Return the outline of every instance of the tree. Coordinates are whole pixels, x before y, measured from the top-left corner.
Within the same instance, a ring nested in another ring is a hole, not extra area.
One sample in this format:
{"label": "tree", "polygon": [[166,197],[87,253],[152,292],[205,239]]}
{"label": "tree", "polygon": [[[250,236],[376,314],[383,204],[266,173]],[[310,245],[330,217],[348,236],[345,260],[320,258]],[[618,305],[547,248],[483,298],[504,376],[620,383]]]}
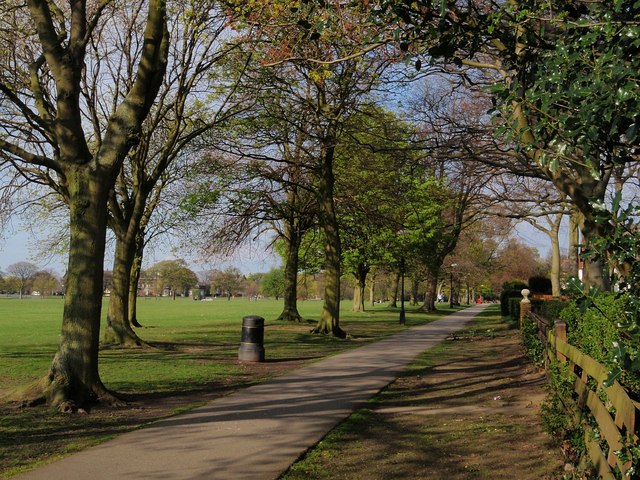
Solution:
{"label": "tree", "polygon": [[284,271],[281,267],[280,268],[272,269],[263,276],[261,290],[263,295],[271,297],[275,297],[276,300],[284,295],[286,290],[285,285],[285,278]]}
{"label": "tree", "polygon": [[157,294],[168,289],[171,295],[174,299],[178,293],[183,296],[188,296],[190,290],[198,285],[198,279],[196,274],[188,268],[186,262],[181,259],[176,260],[165,260],[157,263],[145,271],[145,276],[154,280],[156,284]]}
{"label": "tree", "polygon": [[[168,68],[171,73],[162,84],[157,99],[141,131],[138,147],[131,152],[121,170],[109,200],[109,225],[116,239],[113,271],[114,275],[108,314],[110,328],[105,331],[105,339],[134,347],[143,343],[130,326],[135,314],[135,297],[144,247],[148,239],[150,223],[167,191],[177,183],[183,185],[197,152],[194,141],[197,137],[242,109],[241,103],[230,98],[236,91],[236,77],[221,78],[218,66],[235,46],[224,38],[227,27],[227,19],[223,12],[209,2],[178,2],[172,6],[172,14],[169,18],[170,44],[168,55]],[[126,70],[131,69],[134,57],[129,56],[131,38],[123,32],[121,50],[127,53],[116,61],[126,62]],[[217,95],[212,92],[229,83],[225,94]],[[112,65],[110,70],[116,73],[113,83],[118,84],[119,69]],[[99,111],[102,106],[96,97],[92,110]]]}
{"label": "tree", "polygon": [[230,297],[236,293],[240,289],[244,277],[238,268],[234,267],[229,267],[223,271],[217,270],[213,270],[207,274],[207,278],[211,286],[212,291],[219,295],[226,295]]}
{"label": "tree", "polygon": [[[357,4],[340,5],[331,3],[296,5],[284,2],[273,8],[266,8],[262,2],[233,2],[235,15],[240,19],[239,25],[252,25],[246,31],[255,55],[262,61],[272,66],[270,88],[287,95],[296,113],[305,112],[306,123],[295,125],[303,135],[304,148],[313,148],[313,162],[305,167],[313,174],[313,194],[317,207],[317,217],[324,234],[324,269],[325,289],[322,315],[314,331],[343,338],[347,335],[339,326],[340,281],[341,273],[341,242],[334,200],[334,165],[336,148],[344,120],[365,99],[390,63],[390,52],[380,52],[364,58],[352,58],[340,61],[359,49],[360,41],[370,32],[361,28],[359,22],[367,12]],[[307,10],[311,16],[304,22],[298,22],[300,9]],[[323,23],[323,32],[310,33],[308,26]],[[349,22],[341,24],[333,22],[334,16],[349,17]],[[320,60],[308,60],[311,55]]]}
{"label": "tree", "polygon": [[390,112],[371,104],[361,106],[356,113],[346,118],[336,151],[336,186],[337,212],[343,244],[343,260],[345,272],[353,274],[355,282],[353,311],[365,311],[365,289],[367,278],[374,267],[397,263],[396,248],[398,232],[406,227],[403,216],[409,191],[414,185],[411,171],[416,161],[415,152],[411,151],[407,139],[412,137],[412,127]]}
{"label": "tree", "polygon": [[513,239],[500,249],[495,260],[496,264],[495,272],[491,279],[491,284],[495,292],[500,290],[503,283],[514,281],[520,281],[526,284],[530,277],[539,276],[544,276],[548,268],[541,259],[538,252],[534,248],[527,246],[517,240]]}
{"label": "tree", "polygon": [[38,270],[37,266],[28,262],[22,261],[9,265],[7,268],[7,272],[17,280],[17,286],[21,300],[23,298],[23,294]]}
{"label": "tree", "polygon": [[[416,137],[416,148],[420,148],[422,152],[418,170],[423,175],[431,175],[439,181],[441,187],[437,192],[437,200],[441,209],[441,223],[431,226],[436,230],[413,241],[420,251],[418,262],[414,262],[413,269],[418,281],[427,281],[422,310],[434,311],[442,268],[445,263],[452,264],[445,259],[456,249],[458,240],[464,231],[485,217],[493,201],[487,194],[487,186],[498,172],[495,167],[481,163],[479,159],[492,159],[505,156],[491,136],[487,140],[487,99],[476,92],[466,92],[461,82],[443,82],[441,76],[436,76],[431,82],[423,81],[418,84],[410,101],[409,111],[420,125],[420,133]],[[415,212],[420,212],[420,203],[428,204],[424,193],[407,202]],[[459,93],[460,88],[469,96]]]}
{"label": "tree", "polygon": [[5,134],[0,139],[2,159],[11,163],[27,179],[52,187],[69,205],[69,255],[62,329],[59,347],[44,382],[43,393],[49,402],[64,410],[73,410],[79,405],[98,398],[113,400],[113,396],[103,385],[98,372],[98,355],[103,265],[107,217],[107,199],[126,155],[138,144],[140,130],[158,91],[165,71],[168,34],[166,27],[166,6],[164,0],[150,0],[144,3],[146,19],[132,24],[131,37],[141,44],[135,68],[122,76],[128,87],[123,95],[113,96],[108,121],[98,129],[94,118],[86,108],[86,101],[96,96],[108,96],[113,85],[87,84],[87,75],[101,75],[100,67],[113,50],[113,35],[124,5],[107,2],[94,4],[84,1],[72,2],[64,11],[48,1],[32,0],[25,4],[7,0],[0,7],[0,65],[0,90],[3,94],[0,123]]}
{"label": "tree", "polygon": [[51,272],[46,270],[42,270],[35,273],[33,277],[32,286],[33,284],[33,290],[40,292],[43,297],[47,295],[47,294],[52,295],[60,290],[60,280]]}
{"label": "tree", "polygon": [[228,252],[269,230],[275,231],[277,236],[273,243],[284,262],[286,288],[284,294],[283,310],[278,319],[288,321],[301,321],[297,306],[297,283],[300,266],[299,250],[305,233],[317,223],[315,198],[312,194],[312,179],[307,167],[312,162],[306,130],[307,114],[283,92],[274,89],[273,70],[249,66],[245,72],[248,85],[239,88],[255,98],[255,104],[242,118],[238,118],[227,128],[211,133],[216,139],[212,146],[222,153],[214,153],[204,159],[205,168],[212,173],[204,177],[204,190],[191,195],[187,203],[190,210],[204,200],[214,201],[206,209],[208,220],[214,226],[205,230],[207,251]]}
{"label": "tree", "polygon": [[565,216],[570,214],[570,208],[568,203],[557,195],[557,191],[549,182],[530,178],[515,178],[511,175],[503,175],[493,183],[493,192],[499,200],[500,210],[494,209],[495,215],[523,220],[539,231],[548,236],[551,247],[551,266],[549,274],[552,282],[552,294],[558,298],[562,292],[560,284],[561,270],[560,227]]}
{"label": "tree", "polygon": [[[514,142],[512,161],[521,172],[547,179],[564,195],[568,196],[582,215],[581,228],[585,241],[615,236],[612,225],[595,221],[617,163],[637,162],[638,141],[637,116],[640,99],[640,81],[635,73],[639,68],[637,37],[640,6],[632,0],[619,0],[611,2],[551,2],[519,1],[486,3],[480,2],[421,1],[408,3],[378,2],[374,8],[381,21],[397,20],[397,36],[417,51],[467,69],[459,72],[475,82],[490,83],[500,126],[498,133]],[[609,288],[602,257],[586,264],[586,280],[592,285]],[[631,269],[631,264],[617,265],[621,273]]]}

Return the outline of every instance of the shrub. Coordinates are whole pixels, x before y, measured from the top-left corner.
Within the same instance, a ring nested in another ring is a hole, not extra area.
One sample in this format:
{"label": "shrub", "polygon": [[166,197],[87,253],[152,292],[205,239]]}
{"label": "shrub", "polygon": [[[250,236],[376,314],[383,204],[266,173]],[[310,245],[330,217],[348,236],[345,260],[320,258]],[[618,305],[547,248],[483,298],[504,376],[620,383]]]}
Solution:
{"label": "shrub", "polygon": [[586,452],[584,440],[584,429],[580,422],[575,420],[581,416],[576,416],[574,411],[568,411],[567,407],[571,404],[566,400],[571,398],[573,391],[574,378],[569,372],[569,363],[560,363],[552,359],[549,366],[549,393],[541,407],[542,420],[545,431],[560,444],[565,443],[565,453],[571,463],[577,464],[579,460]]}
{"label": "shrub", "polygon": [[541,302],[537,311],[541,316],[553,323],[556,319],[560,318],[560,312],[569,305],[569,301],[565,300],[554,299],[552,300],[545,300]]}
{"label": "shrub", "polygon": [[529,277],[529,289],[532,293],[545,294],[549,295],[552,294],[552,288],[551,279],[545,277],[539,276]]}
{"label": "shrub", "polygon": [[[517,298],[522,301],[522,293],[520,293],[523,289],[528,287],[523,283],[505,283],[503,287],[502,293],[500,295],[500,312],[503,317],[508,317],[511,313],[509,302],[509,298]],[[517,312],[520,312],[519,308]],[[506,286],[508,288],[503,288]]]}
{"label": "shrub", "polygon": [[540,367],[543,366],[544,360],[544,352],[545,346],[538,336],[538,324],[530,318],[526,317],[523,321],[522,326],[522,342],[528,357],[531,359],[534,364]]}
{"label": "shrub", "polygon": [[[618,368],[617,345],[622,345],[631,360],[637,358],[640,353],[640,345],[622,336],[616,325],[628,310],[629,298],[625,295],[606,294],[602,293],[595,297],[592,306],[584,311],[574,301],[561,312],[560,318],[567,323],[567,341],[611,370]],[[640,395],[640,372],[631,370],[624,365],[618,379],[636,398]]]}
{"label": "shrub", "polygon": [[522,296],[521,295],[517,297],[509,297],[508,301],[508,305],[509,315],[512,319],[516,320],[520,318],[520,304],[522,300]]}

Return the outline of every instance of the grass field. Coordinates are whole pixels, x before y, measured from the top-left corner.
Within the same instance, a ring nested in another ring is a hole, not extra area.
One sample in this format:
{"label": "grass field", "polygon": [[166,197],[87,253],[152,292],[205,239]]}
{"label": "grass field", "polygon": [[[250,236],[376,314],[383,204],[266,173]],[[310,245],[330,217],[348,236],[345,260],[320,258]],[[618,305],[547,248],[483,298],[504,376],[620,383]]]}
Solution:
{"label": "grass field", "polygon": [[[345,341],[323,336],[309,334],[310,324],[287,324],[271,321],[281,312],[282,302],[273,300],[223,299],[210,302],[198,302],[182,298],[140,298],[138,304],[138,319],[145,327],[137,330],[141,338],[159,347],[158,351],[103,349],[101,353],[101,376],[108,387],[118,391],[154,391],[171,389],[194,382],[206,382],[211,370],[211,361],[237,358],[242,319],[246,315],[259,315],[265,318],[265,348],[268,360],[322,356],[390,334],[403,328],[397,325],[398,312],[381,306],[364,313],[349,312],[350,302],[343,302],[341,325],[352,335]],[[62,298],[22,298],[0,298],[0,393],[37,379],[45,374],[56,350],[61,323],[63,303]],[[319,301],[306,301],[299,304],[300,313],[311,322],[318,318],[323,303]],[[408,311],[407,326],[429,321],[433,316],[412,313]],[[103,319],[106,315],[108,298],[104,300]]]}
{"label": "grass field", "polygon": [[[197,302],[189,299],[141,298],[138,304],[138,319],[145,327],[137,330],[140,337],[154,345],[154,349],[127,349],[107,347],[100,351],[100,376],[107,387],[117,392],[131,405],[119,410],[96,408],[87,415],[66,415],[52,412],[45,407],[19,408],[9,403],[0,403],[0,478],[7,478],[33,466],[83,448],[144,423],[176,412],[300,366],[304,363],[379,339],[412,326],[434,320],[447,311],[427,315],[407,308],[407,326],[398,325],[398,310],[381,305],[362,313],[350,312],[351,302],[342,302],[341,325],[350,334],[346,340],[309,333],[321,313],[322,301],[299,302],[300,313],[308,321],[294,324],[274,321],[282,309],[282,302],[273,300],[250,301],[246,298]],[[63,303],[61,298],[31,298],[21,299],[0,297],[0,397],[44,377],[56,351],[61,322]],[[237,363],[242,321],[245,315],[259,315],[265,318],[265,340],[266,362],[260,366]],[[106,317],[106,298],[102,317]]]}

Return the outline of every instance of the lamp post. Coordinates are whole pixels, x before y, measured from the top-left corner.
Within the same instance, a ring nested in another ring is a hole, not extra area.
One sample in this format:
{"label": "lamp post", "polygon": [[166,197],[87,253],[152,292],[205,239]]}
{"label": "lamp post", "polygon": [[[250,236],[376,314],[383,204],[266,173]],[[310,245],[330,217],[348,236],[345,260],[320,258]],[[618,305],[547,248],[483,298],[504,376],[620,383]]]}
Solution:
{"label": "lamp post", "polygon": [[405,325],[406,319],[404,301],[405,292],[404,288],[405,272],[405,260],[402,256],[400,265],[401,273],[401,303],[400,316],[399,321],[400,325]]}
{"label": "lamp post", "polygon": [[458,266],[456,265],[458,264],[454,263],[449,266],[451,267],[450,274],[450,294],[449,298],[450,308],[452,309],[454,306],[453,294],[454,292],[454,268]]}

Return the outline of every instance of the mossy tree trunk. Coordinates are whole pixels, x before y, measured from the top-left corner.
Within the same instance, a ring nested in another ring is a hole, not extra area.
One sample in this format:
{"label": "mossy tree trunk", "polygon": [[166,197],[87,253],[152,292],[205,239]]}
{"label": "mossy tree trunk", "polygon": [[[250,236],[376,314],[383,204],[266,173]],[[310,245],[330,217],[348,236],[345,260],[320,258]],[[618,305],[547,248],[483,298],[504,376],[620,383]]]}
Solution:
{"label": "mossy tree trunk", "polygon": [[103,282],[103,264],[106,229],[108,172],[94,170],[85,166],[65,170],[69,198],[70,218],[70,245],[62,328],[58,350],[52,362],[45,384],[44,394],[49,403],[66,411],[89,401],[110,396],[99,378],[98,365],[99,337]]}
{"label": "mossy tree trunk", "polygon": [[354,288],[354,294],[352,311],[357,312],[365,312],[365,296],[366,280],[370,269],[365,263],[359,263],[354,273],[356,284]]}
{"label": "mossy tree trunk", "polygon": [[136,256],[136,248],[135,241],[132,243],[117,236],[113,268],[113,280],[107,318],[107,323],[104,334],[104,341],[112,343],[116,343],[123,346],[133,347],[146,345],[132,329],[129,315],[130,311],[131,276]]}
{"label": "mossy tree trunk", "polygon": [[[62,35],[58,27],[56,15],[52,14],[50,1],[30,0],[27,5],[42,48],[42,61],[33,66],[31,86],[36,110],[30,110],[29,123],[37,125],[54,154],[52,159],[33,154],[0,138],[0,148],[22,162],[55,171],[57,176],[47,173],[42,179],[63,196],[69,207],[69,256],[61,335],[58,349],[42,385],[44,395],[50,404],[67,411],[94,399],[115,399],[103,385],[99,375],[98,358],[108,197],[124,159],[138,141],[138,135],[160,86],[165,72],[167,51],[166,6],[164,0],[149,0],[145,32],[131,32],[145,37],[140,58],[130,89],[110,117],[106,127],[96,132],[101,138],[91,138],[91,149],[84,131],[86,116],[80,101],[88,41],[95,39],[91,30],[96,25],[87,18],[86,2],[80,1],[70,3],[71,29]],[[45,80],[39,80],[40,68],[46,69]],[[55,88],[45,92],[53,81]]]}
{"label": "mossy tree trunk", "polygon": [[297,310],[297,286],[299,263],[299,252],[302,234],[299,227],[300,223],[299,218],[291,217],[285,220],[285,228],[286,256],[284,270],[284,295],[283,293],[284,304],[283,311],[278,318],[279,320],[299,322],[303,319]]}
{"label": "mossy tree trunk", "polygon": [[[136,333],[131,326],[130,313],[131,289],[138,286],[131,284],[137,256],[141,253],[140,244],[140,236],[143,231],[143,221],[147,205],[148,189],[139,184],[132,196],[123,196],[123,200],[118,201],[115,191],[111,192],[109,207],[111,212],[110,224],[116,238],[116,242],[113,269],[113,281],[110,298],[104,340],[127,347],[137,347],[147,345]],[[134,304],[137,298],[133,296]]]}
{"label": "mossy tree trunk", "polygon": [[130,323],[133,327],[142,327],[137,318],[137,296],[140,278],[144,246],[144,233],[142,230],[138,235],[136,241],[137,244],[136,253],[130,274],[129,293],[129,299],[128,304],[129,312],[128,316]]}
{"label": "mossy tree trunk", "polygon": [[401,276],[400,272],[396,272],[396,273],[392,275],[392,282],[390,290],[391,292],[391,296],[389,304],[389,307],[393,308],[397,308],[398,293],[400,285],[400,276]]}
{"label": "mossy tree trunk", "polygon": [[318,204],[322,226],[324,233],[325,283],[323,307],[320,320],[313,331],[315,333],[331,334],[339,338],[346,338],[346,333],[340,327],[339,322],[341,262],[341,243],[338,223],[335,210],[334,197],[334,180],[333,164],[335,148],[335,134],[327,136],[322,154],[318,185]]}

